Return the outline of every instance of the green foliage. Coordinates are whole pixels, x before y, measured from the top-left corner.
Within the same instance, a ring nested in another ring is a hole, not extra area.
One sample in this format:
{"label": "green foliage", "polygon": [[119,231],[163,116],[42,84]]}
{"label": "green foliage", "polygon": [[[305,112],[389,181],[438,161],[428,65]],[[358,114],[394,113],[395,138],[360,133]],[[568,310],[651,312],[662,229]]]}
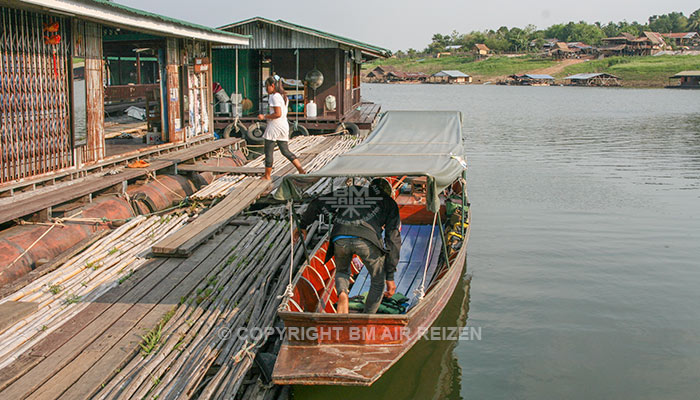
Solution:
{"label": "green foliage", "polygon": [[682,12],[672,12],[668,14],[654,15],[649,18],[649,28],[651,31],[664,33],[675,32],[686,32],[688,25],[688,18],[685,17]]}
{"label": "green foliage", "polygon": [[403,71],[410,72],[422,72],[430,74],[443,70],[458,70],[473,76],[497,76],[508,75],[516,73],[522,73],[555,65],[556,61],[551,60],[534,56],[521,56],[515,57],[493,56],[481,61],[476,61],[473,56],[469,55],[463,56],[449,56],[437,58],[415,59],[392,59],[379,61],[375,64],[368,65],[367,68],[371,69],[380,64],[394,66]]}
{"label": "green foliage", "polygon": [[67,305],[74,304],[80,302],[82,296],[79,296],[73,293],[69,295],[66,297],[65,302]]}
{"label": "green foliage", "polygon": [[132,268],[127,274],[123,276],[118,280],[118,284],[120,285],[127,280],[134,274],[134,270]]}
{"label": "green foliage", "polygon": [[591,24],[583,21],[554,24],[543,30],[539,30],[533,25],[528,25],[524,28],[502,26],[496,30],[474,31],[464,34],[454,31],[450,34],[435,33],[431,38],[431,42],[422,52],[418,52],[414,49],[396,52],[398,58],[413,58],[436,54],[445,51],[448,46],[461,45],[464,52],[468,52],[478,43],[484,43],[493,51],[497,53],[506,52],[518,52],[539,51],[544,43],[542,39],[555,38],[564,42],[583,42],[590,45],[599,45],[602,38],[618,36],[622,33],[629,33],[636,36],[642,35],[644,31],[652,31],[664,33],[675,32],[700,31],[700,8],[687,17],[681,12],[671,12],[667,14],[655,15],[648,18],[648,23],[630,22],[625,21],[615,22],[611,21],[606,24],[598,22]]}
{"label": "green foliage", "polygon": [[162,317],[161,321],[151,330],[141,337],[143,342],[140,345],[141,353],[144,358],[155,351],[160,345],[161,337],[162,339],[163,328],[172,317],[175,312],[174,308]]}
{"label": "green foliage", "polygon": [[682,70],[696,69],[700,62],[700,56],[641,56],[639,57],[612,57],[601,60],[596,60],[568,66],[560,75],[561,77],[577,73],[598,72],[606,72],[622,78],[624,84],[632,86],[662,86],[668,83],[668,77],[673,75]]}
{"label": "green foliage", "polygon": [[58,294],[59,293],[64,289],[62,285],[58,284],[52,284],[50,282],[48,287],[50,292],[54,295]]}
{"label": "green foliage", "polygon": [[692,12],[688,18],[688,23],[687,27],[689,31],[691,31],[700,32],[700,9],[696,9],[693,13]]}

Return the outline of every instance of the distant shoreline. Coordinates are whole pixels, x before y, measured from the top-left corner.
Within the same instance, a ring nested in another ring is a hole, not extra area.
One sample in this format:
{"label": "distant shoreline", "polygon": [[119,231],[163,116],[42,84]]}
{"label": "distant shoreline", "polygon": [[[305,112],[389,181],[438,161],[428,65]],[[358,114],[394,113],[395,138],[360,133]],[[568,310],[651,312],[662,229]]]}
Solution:
{"label": "distant shoreline", "polygon": [[[529,55],[514,56],[496,55],[483,60],[474,61],[468,56],[453,55],[439,58],[394,58],[376,61],[363,65],[363,77],[377,66],[388,66],[402,72],[433,74],[442,70],[456,70],[472,76],[473,84],[481,84],[488,82],[495,84],[513,74],[549,74],[557,80],[554,85],[558,87],[566,76],[582,73],[599,72],[615,75],[621,79],[621,87],[634,88],[663,88],[678,84],[678,80],[668,79],[680,71],[700,69],[700,55],[680,55],[608,57],[602,59],[556,60]],[[399,83],[403,84],[418,84],[416,83]]]}

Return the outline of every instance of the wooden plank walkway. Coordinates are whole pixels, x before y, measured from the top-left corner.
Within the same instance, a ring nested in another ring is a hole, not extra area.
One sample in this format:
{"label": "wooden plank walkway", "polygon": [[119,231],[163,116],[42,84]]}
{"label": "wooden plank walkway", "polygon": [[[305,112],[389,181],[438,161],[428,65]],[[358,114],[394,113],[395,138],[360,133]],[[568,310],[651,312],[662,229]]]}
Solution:
{"label": "wooden plank walkway", "polygon": [[135,160],[145,159],[160,156],[160,155],[192,148],[204,143],[210,142],[214,140],[213,135],[205,135],[203,136],[194,138],[189,142],[169,143],[154,146],[117,156],[108,157],[102,161],[79,168],[72,167],[67,169],[46,174],[33,178],[23,179],[19,181],[0,185],[0,197],[12,197],[17,192],[23,192],[43,186],[52,186],[60,182],[68,182],[103,170],[125,165]]}
{"label": "wooden plank walkway", "polygon": [[177,171],[192,172],[209,172],[229,174],[261,175],[264,174],[264,168],[229,166],[221,166],[207,165],[199,163],[193,164],[182,164],[177,166]]}
{"label": "wooden plank walkway", "polygon": [[[153,246],[152,250],[155,255],[174,257],[187,257],[199,246],[219,231],[231,221],[242,211],[252,204],[260,197],[269,193],[279,186],[283,176],[296,172],[295,168],[290,162],[276,171],[270,182],[256,178],[247,177],[230,193],[226,195],[224,199],[205,212],[193,222],[180,229],[176,234],[170,236]],[[328,138],[321,143],[304,151],[298,155],[299,160],[303,166],[311,162],[319,154],[333,146],[337,139],[333,138]],[[188,169],[189,165],[179,165],[178,170]]]}
{"label": "wooden plank walkway", "polygon": [[272,186],[272,181],[253,178],[246,178],[241,184],[213,207],[205,212],[192,222],[182,228],[172,235],[155,244],[152,248],[153,253],[158,256],[187,257],[200,245],[221,230],[241,212],[253,203]]}
{"label": "wooden plank walkway", "polygon": [[356,109],[347,114],[343,121],[357,124],[359,128],[364,129],[370,129],[372,124],[381,110],[381,105],[379,104],[368,102],[364,102],[360,104],[359,110]]}
{"label": "wooden plank walkway", "polygon": [[65,186],[41,193],[28,200],[4,207],[0,212],[0,224],[19,218],[47,209],[53,206],[86,196],[99,191],[107,189],[131,180],[146,176],[152,172],[175,165],[175,164],[193,159],[227,146],[239,143],[242,139],[232,138],[209,142],[187,149],[165,155],[150,162],[150,166],[146,168],[126,169],[116,174],[112,175],[97,177],[76,184]]}
{"label": "wooden plank walkway", "polygon": [[225,227],[222,235],[200,247],[197,252],[187,259],[172,258],[155,260],[136,271],[133,276],[98,299],[7,367],[0,371],[0,398],[15,399],[48,399],[63,398],[68,399],[87,398],[95,394],[125,363],[136,355],[144,333],[156,326],[163,316],[178,305],[181,300],[207,279],[210,273],[230,256],[231,244],[240,240],[252,228],[247,225]]}

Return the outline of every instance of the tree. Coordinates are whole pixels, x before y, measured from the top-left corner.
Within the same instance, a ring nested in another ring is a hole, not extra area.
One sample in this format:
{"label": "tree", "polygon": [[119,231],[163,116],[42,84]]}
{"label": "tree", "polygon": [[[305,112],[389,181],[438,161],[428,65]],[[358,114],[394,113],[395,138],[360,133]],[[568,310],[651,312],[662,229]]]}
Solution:
{"label": "tree", "polygon": [[699,9],[692,12],[688,18],[687,30],[698,32],[700,33],[700,9]]}
{"label": "tree", "polygon": [[668,14],[658,15],[654,15],[649,18],[649,27],[652,31],[665,33],[676,32],[684,32],[687,30],[688,20],[683,14],[682,12],[672,12]]}

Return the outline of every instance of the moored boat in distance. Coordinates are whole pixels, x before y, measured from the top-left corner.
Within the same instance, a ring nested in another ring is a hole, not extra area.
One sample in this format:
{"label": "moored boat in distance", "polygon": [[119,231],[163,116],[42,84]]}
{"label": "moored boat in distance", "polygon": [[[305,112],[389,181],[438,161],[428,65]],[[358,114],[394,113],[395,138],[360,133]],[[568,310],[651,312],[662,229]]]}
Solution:
{"label": "moored boat in distance", "polygon": [[[295,275],[280,308],[279,314],[285,325],[285,338],[274,367],[273,380],[275,384],[330,385],[350,385],[369,386],[403,356],[428,330],[450,299],[464,270],[471,217],[466,192],[466,163],[463,158],[462,115],[458,112],[424,112],[392,111],[385,114],[367,140],[349,152],[336,158],[323,168],[312,174],[287,176],[275,196],[281,200],[291,201],[300,200],[303,190],[326,178],[330,186],[341,184],[350,177],[353,181],[384,177],[391,182],[402,222],[400,260],[395,274],[396,292],[405,296],[391,313],[364,314],[358,313],[341,314],[336,312],[335,259],[324,262],[329,242],[327,233],[310,252],[306,262]],[[360,259],[356,257],[352,261],[351,300],[369,289],[370,278]]]}

